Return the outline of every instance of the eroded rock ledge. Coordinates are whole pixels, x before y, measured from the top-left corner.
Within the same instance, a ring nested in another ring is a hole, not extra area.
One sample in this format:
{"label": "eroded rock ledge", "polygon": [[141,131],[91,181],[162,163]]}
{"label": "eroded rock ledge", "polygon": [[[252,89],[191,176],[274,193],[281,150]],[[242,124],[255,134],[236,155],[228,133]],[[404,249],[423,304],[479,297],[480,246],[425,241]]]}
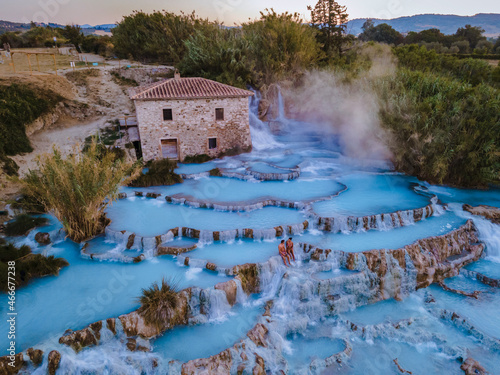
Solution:
{"label": "eroded rock ledge", "polygon": [[[326,304],[336,305],[343,298],[355,298],[356,305],[371,303],[393,297],[399,299],[415,289],[424,288],[435,282],[440,282],[449,277],[456,276],[462,267],[479,259],[484,249],[484,245],[478,242],[477,232],[473,223],[470,219],[466,224],[455,230],[442,236],[426,238],[396,250],[375,250],[358,253],[348,253],[336,250],[324,250],[302,243],[298,247],[304,251],[303,256],[317,262],[325,261],[330,257],[336,257],[343,268],[358,271],[351,275],[335,278],[339,280],[318,280],[316,289]],[[204,289],[192,287],[179,292],[179,301],[172,318],[161,327],[155,327],[148,325],[137,311],[104,321],[96,322],[81,330],[73,332],[69,331],[60,338],[60,343],[70,346],[77,352],[86,347],[99,344],[104,326],[114,335],[123,332],[124,336],[135,340],[152,338],[175,326],[188,324],[194,319],[203,319],[210,310],[210,293],[224,293],[229,307],[237,303],[239,293],[258,293],[263,289],[261,274],[266,267],[272,271],[272,266],[280,264],[272,259],[262,264],[248,264],[234,267],[226,273],[235,275],[234,279],[218,284],[214,288]],[[227,373],[227,366],[232,366],[240,362],[233,362],[235,353],[248,353],[242,345],[248,345],[247,341],[238,342],[238,350],[231,348],[210,359],[197,360],[183,366],[183,373],[190,374],[201,369],[221,369],[222,373]],[[256,325],[246,338],[257,348],[264,348],[267,344],[268,328],[264,321],[261,325]],[[251,362],[255,373],[264,373],[266,367],[256,351],[252,356]],[[366,288],[361,300],[356,294],[361,284]],[[471,329],[464,320],[451,316],[450,320],[454,321],[461,320],[461,326]],[[491,346],[500,347],[498,340],[491,340]],[[334,293],[343,288],[344,297]],[[350,289],[353,280],[358,289]],[[439,314],[443,319],[448,314],[443,312]],[[478,332],[474,332],[477,336],[483,336]],[[265,319],[270,319],[267,312]],[[19,359],[24,359],[21,352]]]}
{"label": "eroded rock ledge", "polygon": [[500,208],[485,205],[481,205],[474,207],[465,203],[463,206],[463,210],[475,215],[481,216],[489,220],[495,224],[500,224]]}

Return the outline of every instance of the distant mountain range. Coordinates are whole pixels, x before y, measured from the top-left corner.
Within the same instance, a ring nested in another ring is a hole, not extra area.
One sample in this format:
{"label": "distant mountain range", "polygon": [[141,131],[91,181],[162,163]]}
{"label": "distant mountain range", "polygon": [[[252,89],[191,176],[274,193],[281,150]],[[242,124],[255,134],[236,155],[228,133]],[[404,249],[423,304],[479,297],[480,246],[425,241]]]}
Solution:
{"label": "distant mountain range", "polygon": [[[94,26],[87,24],[79,26],[83,29],[82,30],[85,35],[96,34],[102,35],[104,31],[104,33],[110,33],[112,28],[116,27],[116,24],[108,24],[96,25]],[[11,31],[26,31],[30,29],[30,24],[26,24],[0,20],[0,34]],[[56,28],[64,28],[65,25],[54,23],[50,23],[47,25]],[[44,24],[40,24],[38,25],[47,26]]]}
{"label": "distant mountain range", "polygon": [[[427,14],[403,17],[392,19],[372,19],[375,25],[386,23],[390,25],[399,32],[404,33],[411,31],[419,32],[426,29],[435,28],[440,29],[443,34],[454,34],[458,28],[463,27],[468,24],[482,27],[485,31],[484,35],[488,37],[496,37],[500,35],[500,14],[492,13],[488,14],[484,13],[480,13],[473,16],[441,15],[439,14]],[[350,34],[357,35],[361,33],[363,25],[367,18],[349,20],[347,30]]]}
{"label": "distant mountain range", "polygon": [[[401,33],[406,33],[410,31],[414,31],[418,32],[426,29],[439,28],[443,34],[454,34],[459,27],[463,27],[468,24],[482,27],[485,31],[485,36],[490,37],[496,37],[500,36],[500,14],[494,13],[482,13],[472,16],[443,15],[437,14],[427,14],[396,18],[394,19],[372,19],[375,25],[386,23],[390,25]],[[85,24],[81,26],[85,35],[109,33],[117,24],[109,24],[93,25]],[[7,31],[26,31],[31,25],[0,20],[0,34]],[[369,18],[362,18],[349,21],[347,31],[351,34],[357,35],[361,33],[363,24]],[[65,25],[50,23],[49,25],[53,27],[64,27]]]}

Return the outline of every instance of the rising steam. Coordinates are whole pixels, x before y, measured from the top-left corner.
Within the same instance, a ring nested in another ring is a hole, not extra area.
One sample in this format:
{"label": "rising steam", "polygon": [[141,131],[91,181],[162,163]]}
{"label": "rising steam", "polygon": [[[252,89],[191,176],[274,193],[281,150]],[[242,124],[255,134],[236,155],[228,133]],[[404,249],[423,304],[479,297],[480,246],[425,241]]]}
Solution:
{"label": "rising steam", "polygon": [[347,79],[345,74],[328,71],[314,71],[306,73],[299,87],[288,89],[284,92],[286,99],[288,116],[316,124],[324,131],[337,136],[344,153],[348,156],[363,159],[389,160],[392,156],[388,146],[389,134],[381,127],[379,117],[379,100],[372,88],[374,79],[393,73],[395,69],[394,59],[389,48],[385,49],[369,47],[363,49],[362,56],[371,62],[371,68],[354,79]]}

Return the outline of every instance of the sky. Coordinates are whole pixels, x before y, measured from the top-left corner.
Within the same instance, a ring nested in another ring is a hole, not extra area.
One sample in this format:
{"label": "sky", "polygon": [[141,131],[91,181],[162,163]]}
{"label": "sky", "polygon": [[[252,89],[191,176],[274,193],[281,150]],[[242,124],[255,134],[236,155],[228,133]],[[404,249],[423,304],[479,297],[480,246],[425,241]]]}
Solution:
{"label": "sky", "polygon": [[[316,0],[21,0],[0,0],[0,20],[20,22],[53,22],[63,24],[89,24],[93,25],[119,22],[123,16],[129,14],[134,10],[142,10],[148,12],[155,10],[165,10],[173,12],[183,11],[188,12],[195,10],[199,16],[213,20],[218,20],[227,25],[239,24],[258,17],[260,11],[266,8],[273,8],[278,12],[298,12],[305,20],[310,16],[306,6],[315,4]],[[468,15],[473,15],[479,13],[500,13],[500,0],[417,0],[340,0],[339,4],[346,5],[351,19],[356,18],[394,18],[411,15],[429,13]]]}

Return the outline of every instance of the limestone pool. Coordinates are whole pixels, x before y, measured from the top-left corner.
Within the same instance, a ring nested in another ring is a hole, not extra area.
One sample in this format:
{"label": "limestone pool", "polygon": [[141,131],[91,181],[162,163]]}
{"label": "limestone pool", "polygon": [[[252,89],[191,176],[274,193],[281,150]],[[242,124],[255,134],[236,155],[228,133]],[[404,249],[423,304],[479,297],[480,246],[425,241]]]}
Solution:
{"label": "limestone pool", "polygon": [[[269,127],[251,114],[254,149],[251,153],[214,160],[203,164],[180,164],[176,171],[185,175],[183,184],[145,188],[122,188],[123,197],[108,208],[109,230],[122,236],[107,233],[80,245],[66,239],[60,223],[49,214],[50,223],[12,241],[30,245],[35,253],[63,257],[71,264],[55,276],[36,279],[17,291],[17,353],[34,346],[46,352],[40,367],[29,363],[23,373],[46,374],[49,352],[56,349],[62,356],[58,374],[152,374],[211,373],[251,373],[262,364],[268,374],[395,374],[410,371],[414,374],[461,374],[460,363],[471,357],[492,374],[499,373],[500,353],[500,290],[476,280],[474,271],[491,279],[500,280],[500,226],[462,210],[462,204],[500,206],[500,190],[476,191],[434,186],[394,172],[385,160],[358,160],[345,155],[341,146],[309,126],[285,118],[281,108],[279,136],[270,134]],[[117,317],[135,317],[141,290],[164,278],[176,281],[187,297],[182,322],[158,334],[141,335],[139,322],[129,327]],[[67,329],[77,331],[102,320],[101,339],[77,352],[59,341]],[[276,250],[280,240],[294,237],[297,260],[286,268]],[[486,245],[480,260],[464,262],[464,271],[450,272],[448,267],[477,250],[480,242]],[[340,231],[330,231],[319,223],[325,218],[361,223],[354,228],[339,225]],[[439,272],[449,276],[442,285],[426,285],[423,280]],[[49,232],[53,244],[44,247],[33,241],[37,232]],[[405,252],[397,259],[389,253],[421,240],[419,249]],[[206,173],[217,167],[233,177],[211,177]],[[370,214],[382,224],[374,228],[367,228]],[[9,298],[4,293],[0,297],[2,314]],[[0,333],[9,330],[5,319],[0,322]],[[116,322],[115,332],[106,325],[107,318]],[[278,175],[274,181],[262,181],[263,175]],[[3,348],[9,343],[5,334],[0,339]],[[162,194],[147,198],[146,193]],[[297,170],[300,175],[286,175]],[[471,219],[475,230],[468,227]]]}

